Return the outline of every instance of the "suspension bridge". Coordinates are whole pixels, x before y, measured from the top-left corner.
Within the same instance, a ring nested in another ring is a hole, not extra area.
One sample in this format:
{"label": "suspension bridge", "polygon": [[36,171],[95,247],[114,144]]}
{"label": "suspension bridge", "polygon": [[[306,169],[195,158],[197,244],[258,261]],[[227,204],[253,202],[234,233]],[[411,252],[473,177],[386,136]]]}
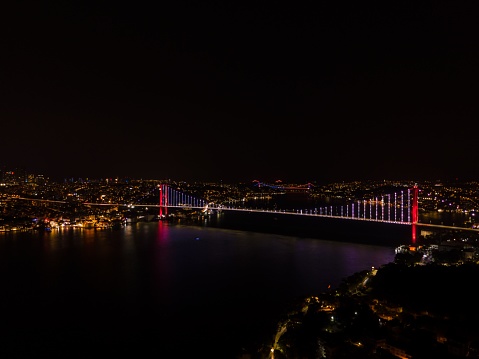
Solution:
{"label": "suspension bridge", "polygon": [[[416,241],[417,226],[432,227],[454,230],[467,230],[479,232],[478,228],[472,228],[425,223],[419,222],[419,209],[418,200],[419,190],[417,185],[403,190],[366,199],[356,200],[346,204],[334,206],[322,206],[310,208],[289,210],[283,209],[273,209],[249,208],[239,205],[213,203],[189,195],[163,184],[159,186],[159,203],[155,206],[159,207],[160,218],[167,216],[168,208],[194,208],[206,211],[210,210],[223,211],[240,211],[270,213],[290,215],[309,216],[333,218],[344,220],[379,222],[411,226],[412,232],[412,242]],[[273,189],[284,189],[288,186],[278,185],[268,186]],[[309,184],[302,186],[294,186],[294,190],[310,188]],[[261,183],[257,181],[256,185],[261,187]]]}
{"label": "suspension bridge", "polygon": [[324,217],[394,223],[409,225],[418,222],[418,188],[416,187],[395,193],[369,199],[358,200],[341,206],[327,206],[302,209],[287,210],[275,209],[254,209],[241,206],[234,206],[230,204],[212,203],[187,194],[163,184],[159,186],[159,203],[154,205],[150,204],[141,206],[159,207],[160,217],[163,217],[167,215],[168,208],[180,208],[242,211],[269,212],[297,215],[317,216]]}
{"label": "suspension bridge", "polygon": [[[317,206],[309,208],[295,209],[287,209],[247,208],[242,200],[219,203],[215,203],[192,195],[166,184],[161,184],[151,191],[157,193],[158,203],[132,203],[126,204],[85,202],[81,204],[92,206],[147,207],[159,209],[158,218],[162,219],[168,217],[168,209],[196,209],[204,212],[219,211],[236,211],[270,213],[289,215],[334,218],[344,220],[350,220],[387,223],[412,226],[412,241],[416,240],[416,226],[433,227],[455,230],[469,230],[479,232],[479,229],[445,225],[420,223],[418,213],[419,209],[418,200],[419,190],[417,186],[365,199],[356,200],[340,205]],[[274,191],[283,191],[289,189],[293,191],[300,191],[311,189],[311,184],[291,186],[286,186],[280,183],[269,185],[253,180],[254,185],[258,187],[267,187]],[[56,201],[46,200],[44,201],[68,203],[64,201]],[[18,199],[33,200],[26,198],[16,198]]]}

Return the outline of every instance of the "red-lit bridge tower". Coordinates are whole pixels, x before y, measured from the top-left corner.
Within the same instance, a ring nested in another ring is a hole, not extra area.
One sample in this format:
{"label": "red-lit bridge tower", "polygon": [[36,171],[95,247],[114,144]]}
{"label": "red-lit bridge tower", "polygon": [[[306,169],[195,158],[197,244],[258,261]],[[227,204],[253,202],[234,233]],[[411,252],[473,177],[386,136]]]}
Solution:
{"label": "red-lit bridge tower", "polygon": [[416,225],[418,221],[418,193],[419,191],[417,185],[414,185],[412,191],[412,199],[411,214],[412,234],[412,243],[414,244],[416,241]]}
{"label": "red-lit bridge tower", "polygon": [[162,218],[167,216],[168,196],[167,197],[168,191],[168,185],[164,184],[160,184],[159,186],[158,184],[159,190],[159,219],[163,219]]}

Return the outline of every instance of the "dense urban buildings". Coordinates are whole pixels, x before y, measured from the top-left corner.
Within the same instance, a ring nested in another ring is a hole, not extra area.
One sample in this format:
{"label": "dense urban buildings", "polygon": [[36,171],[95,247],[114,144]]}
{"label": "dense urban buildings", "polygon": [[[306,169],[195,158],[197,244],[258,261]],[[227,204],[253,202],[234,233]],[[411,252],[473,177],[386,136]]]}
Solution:
{"label": "dense urban buildings", "polygon": [[283,211],[271,198],[289,192],[303,194],[304,201],[296,204],[298,208],[302,208],[306,202],[310,205],[320,203],[332,206],[357,201],[369,201],[383,194],[411,188],[415,185],[419,187],[419,209],[422,221],[439,220],[430,216],[431,213],[454,213],[459,219],[451,224],[460,227],[474,228],[476,224],[476,213],[479,208],[479,182],[458,182],[424,181],[419,183],[405,180],[361,181],[334,183],[317,183],[285,184],[278,180],[272,184],[267,184],[254,180],[248,183],[189,183],[167,179],[102,178],[104,179],[72,178],[52,182],[47,175],[27,173],[24,169],[3,169],[0,173],[0,197],[2,213],[2,230],[26,228],[32,225],[32,219],[48,219],[59,224],[77,224],[81,220],[89,220],[105,226],[107,221],[124,220],[158,219],[158,185],[165,184],[174,189],[198,198],[202,198],[207,203],[248,207],[256,206]]}

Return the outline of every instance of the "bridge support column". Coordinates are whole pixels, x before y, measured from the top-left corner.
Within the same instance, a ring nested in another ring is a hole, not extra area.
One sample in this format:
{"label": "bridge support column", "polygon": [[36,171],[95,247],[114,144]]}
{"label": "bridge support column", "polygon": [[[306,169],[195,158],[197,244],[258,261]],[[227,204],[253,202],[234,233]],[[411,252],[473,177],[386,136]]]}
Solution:
{"label": "bridge support column", "polygon": [[412,244],[416,243],[417,233],[417,225],[416,225],[418,221],[418,188],[415,184],[412,190],[412,200],[411,213],[412,233]]}
{"label": "bridge support column", "polygon": [[167,201],[168,186],[162,184],[158,186],[159,188],[159,219],[161,220],[162,218],[167,216],[167,211],[168,199]]}

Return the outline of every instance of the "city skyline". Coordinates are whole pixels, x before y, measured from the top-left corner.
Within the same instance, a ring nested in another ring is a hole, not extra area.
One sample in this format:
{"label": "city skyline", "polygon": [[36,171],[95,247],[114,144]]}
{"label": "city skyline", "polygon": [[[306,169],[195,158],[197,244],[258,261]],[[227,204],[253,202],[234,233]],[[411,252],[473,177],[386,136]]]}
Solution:
{"label": "city skyline", "polygon": [[313,179],[306,181],[287,181],[280,178],[261,180],[254,178],[226,181],[222,179],[217,180],[203,180],[196,178],[189,179],[168,177],[161,178],[143,177],[137,177],[127,174],[123,176],[104,176],[92,177],[80,174],[78,177],[68,176],[59,172],[50,173],[43,171],[37,172],[33,172],[31,168],[27,168],[22,166],[9,166],[4,164],[0,164],[0,184],[16,184],[40,183],[91,182],[122,182],[127,183],[131,181],[169,183],[213,184],[218,185],[224,184],[233,185],[241,184],[269,188],[288,186],[299,186],[299,188],[314,188],[315,186],[356,184],[395,185],[401,184],[419,185],[435,185],[435,186],[468,184],[473,186],[479,183],[478,179],[442,178],[425,178],[421,179],[413,178],[384,178],[380,179],[362,178],[352,178],[344,179],[338,178],[331,180],[321,180]]}
{"label": "city skyline", "polygon": [[27,1],[8,5],[3,26],[5,54],[1,61],[2,91],[0,165],[23,168],[55,178],[111,178],[115,177],[236,182],[258,180],[269,182],[279,179],[293,184],[314,181],[402,179],[433,180],[473,180],[478,178],[475,122],[478,113],[474,89],[478,79],[474,11],[465,4],[438,2],[431,4],[351,4],[311,3],[295,4],[232,2],[226,4],[179,1],[169,4],[131,4],[115,2],[87,2],[62,4]]}

